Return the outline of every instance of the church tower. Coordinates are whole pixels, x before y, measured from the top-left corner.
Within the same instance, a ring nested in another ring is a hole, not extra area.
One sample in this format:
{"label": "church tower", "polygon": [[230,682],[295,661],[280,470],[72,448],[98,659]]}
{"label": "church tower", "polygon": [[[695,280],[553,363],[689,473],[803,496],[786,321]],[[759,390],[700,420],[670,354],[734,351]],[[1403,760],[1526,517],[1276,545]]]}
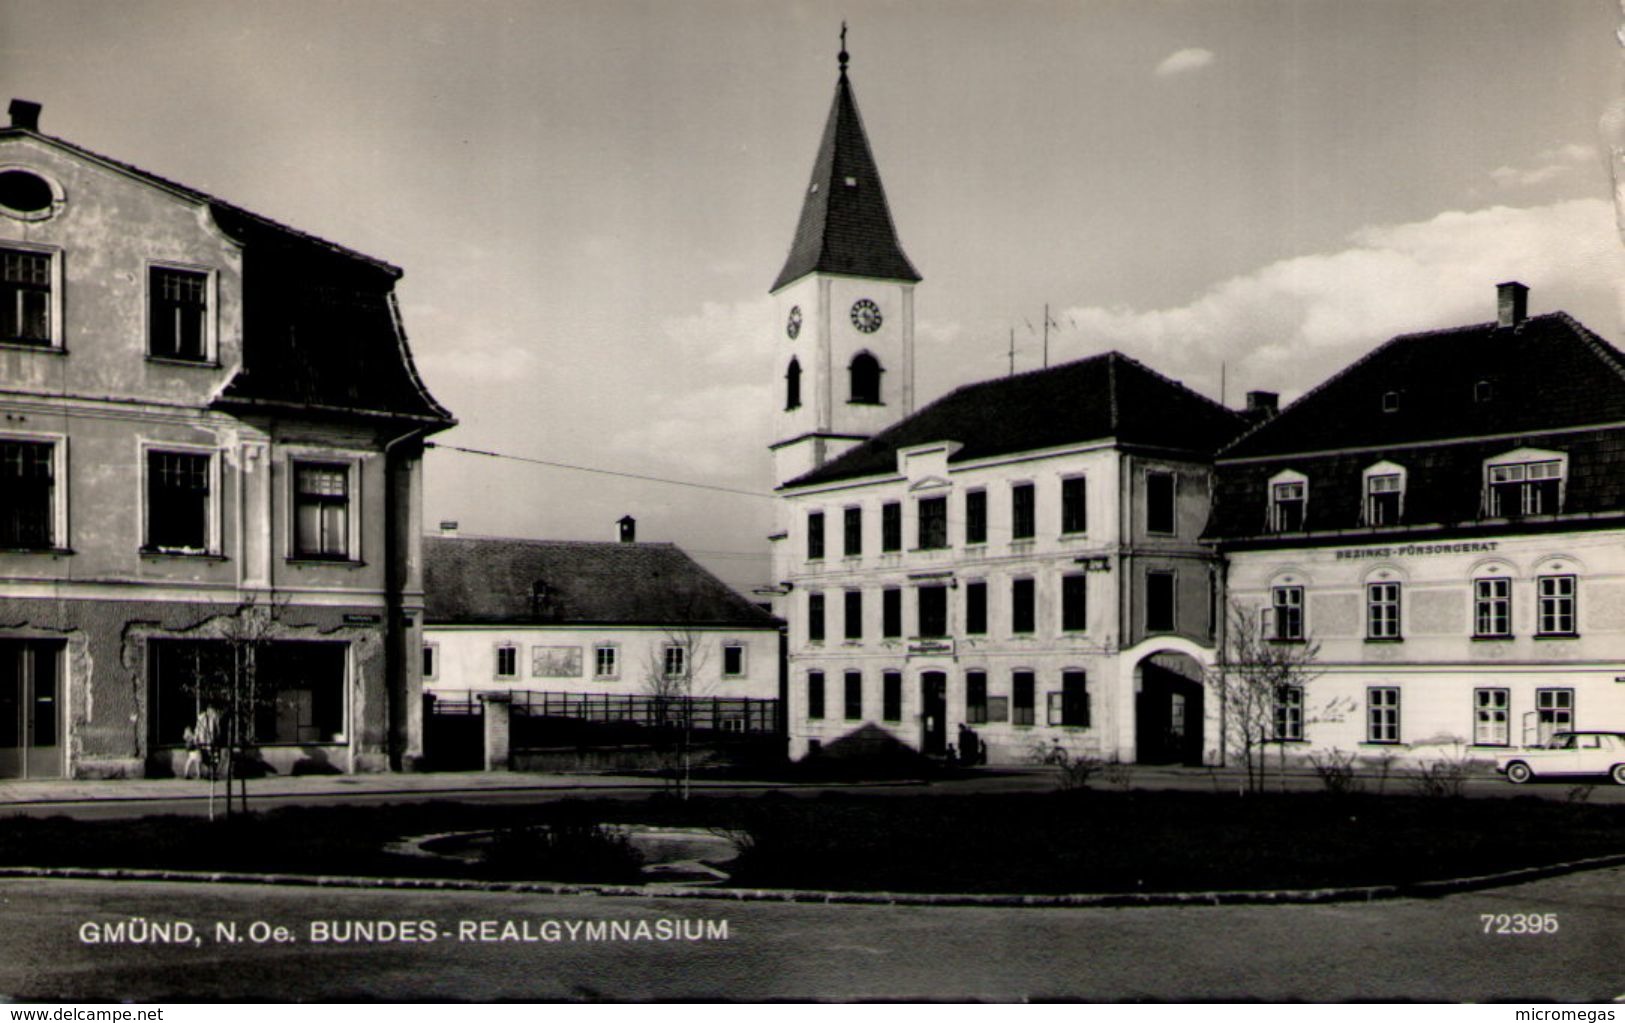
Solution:
{"label": "church tower", "polygon": [[777,324],[773,450],[775,481],[781,484],[824,464],[914,411],[914,287],[921,279],[901,248],[848,76],[843,24],[839,77],[788,257],[769,292],[774,296]]}

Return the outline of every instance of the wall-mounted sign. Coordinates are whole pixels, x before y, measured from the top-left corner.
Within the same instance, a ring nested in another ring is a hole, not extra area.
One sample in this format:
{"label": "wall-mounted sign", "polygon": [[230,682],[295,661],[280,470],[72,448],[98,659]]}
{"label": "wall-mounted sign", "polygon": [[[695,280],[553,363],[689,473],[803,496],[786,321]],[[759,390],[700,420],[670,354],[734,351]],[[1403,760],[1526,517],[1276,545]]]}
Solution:
{"label": "wall-mounted sign", "polygon": [[343,622],[347,624],[368,625],[381,623],[381,615],[375,614],[362,614],[348,613],[343,615]]}
{"label": "wall-mounted sign", "polygon": [[1373,559],[1432,555],[1494,552],[1498,547],[1498,541],[1480,541],[1436,544],[1413,544],[1393,546],[1344,549],[1335,551],[1336,560]]}
{"label": "wall-mounted sign", "polygon": [[943,639],[917,639],[909,641],[908,650],[908,656],[953,656],[955,648],[953,638]]}
{"label": "wall-mounted sign", "polygon": [[580,677],[582,673],[582,648],[578,646],[533,646],[532,651],[532,677],[545,677],[563,678]]}

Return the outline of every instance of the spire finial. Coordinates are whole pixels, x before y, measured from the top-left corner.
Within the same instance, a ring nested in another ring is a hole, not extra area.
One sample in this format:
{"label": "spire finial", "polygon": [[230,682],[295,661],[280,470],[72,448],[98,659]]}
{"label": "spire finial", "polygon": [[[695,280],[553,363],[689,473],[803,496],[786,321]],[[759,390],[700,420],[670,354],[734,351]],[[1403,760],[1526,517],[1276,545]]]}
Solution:
{"label": "spire finial", "polygon": [[843,19],[841,26],[841,49],[838,56],[840,69],[843,76],[846,73],[849,57],[846,47],[847,24]]}

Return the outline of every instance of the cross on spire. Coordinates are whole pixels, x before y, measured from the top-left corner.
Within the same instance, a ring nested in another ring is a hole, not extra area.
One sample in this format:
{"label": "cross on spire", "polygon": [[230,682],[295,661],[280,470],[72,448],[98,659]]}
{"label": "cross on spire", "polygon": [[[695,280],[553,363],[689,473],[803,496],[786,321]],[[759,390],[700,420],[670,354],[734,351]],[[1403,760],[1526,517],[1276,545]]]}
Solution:
{"label": "cross on spire", "polygon": [[840,69],[841,73],[844,75],[847,68],[849,57],[846,47],[847,25],[844,19],[841,24],[841,48],[838,56]]}

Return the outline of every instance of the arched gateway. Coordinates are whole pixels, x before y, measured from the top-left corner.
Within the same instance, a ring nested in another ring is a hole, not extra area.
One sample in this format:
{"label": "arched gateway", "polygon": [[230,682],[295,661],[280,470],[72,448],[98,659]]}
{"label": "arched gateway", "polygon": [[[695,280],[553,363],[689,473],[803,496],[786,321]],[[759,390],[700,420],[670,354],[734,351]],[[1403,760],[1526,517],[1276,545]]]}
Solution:
{"label": "arched gateway", "polygon": [[1218,713],[1218,707],[1211,702],[1204,683],[1205,665],[1210,653],[1195,644],[1175,643],[1146,644],[1146,652],[1133,662],[1135,759],[1137,763],[1201,765],[1209,745],[1209,717]]}

